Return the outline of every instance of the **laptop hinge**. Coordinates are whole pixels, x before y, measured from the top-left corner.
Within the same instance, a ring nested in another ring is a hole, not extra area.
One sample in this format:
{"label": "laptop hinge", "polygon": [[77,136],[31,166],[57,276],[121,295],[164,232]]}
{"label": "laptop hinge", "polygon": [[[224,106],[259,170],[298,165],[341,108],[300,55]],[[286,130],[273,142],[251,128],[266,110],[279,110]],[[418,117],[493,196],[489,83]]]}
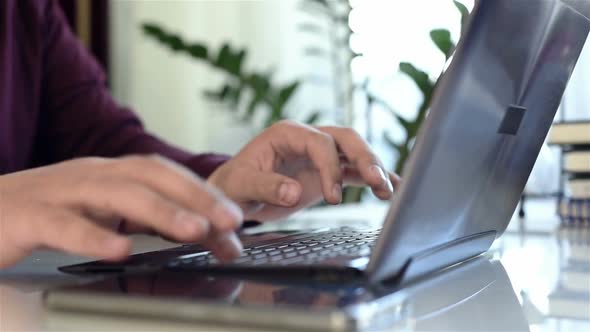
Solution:
{"label": "laptop hinge", "polygon": [[401,273],[397,274],[394,278],[387,279],[382,282],[383,285],[394,283],[399,285],[438,270],[448,267],[484,253],[489,249],[496,237],[497,231],[486,231],[457,239],[446,243],[417,253],[409,258],[402,269]]}

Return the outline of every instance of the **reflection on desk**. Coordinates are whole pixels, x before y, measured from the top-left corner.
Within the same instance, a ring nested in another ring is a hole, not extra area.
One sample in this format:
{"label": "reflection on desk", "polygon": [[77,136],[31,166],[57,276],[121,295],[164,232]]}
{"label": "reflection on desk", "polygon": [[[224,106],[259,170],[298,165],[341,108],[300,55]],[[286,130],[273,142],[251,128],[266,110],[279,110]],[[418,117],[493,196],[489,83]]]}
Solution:
{"label": "reflection on desk", "polygon": [[558,318],[567,318],[585,320],[590,320],[590,238],[588,228],[562,228],[559,233],[559,248],[560,268],[557,286],[548,297],[549,303],[549,312],[550,316]]}
{"label": "reflection on desk", "polygon": [[[391,330],[417,331],[440,330],[458,330],[463,326],[470,331],[480,329],[494,331],[511,322],[516,325],[513,329],[518,330],[519,321],[524,316],[532,332],[590,332],[590,320],[568,318],[551,312],[551,294],[561,287],[569,287],[567,271],[568,260],[573,257],[581,258],[590,257],[589,231],[567,230],[555,231],[560,221],[554,216],[555,202],[530,201],[526,219],[514,219],[506,233],[498,239],[487,255],[493,257],[491,264],[494,276],[502,271],[496,265],[498,259],[510,278],[511,289],[510,296],[500,296],[493,283],[484,288],[491,278],[481,279],[481,285],[475,283],[477,279],[464,281],[463,288],[480,287],[484,289],[475,296],[462,301],[458,298],[445,300],[444,291],[450,286],[433,287],[431,291],[417,291],[410,297],[404,289],[383,300],[380,308],[365,307],[367,317],[373,315],[373,326],[389,326]],[[0,331],[62,331],[66,329],[80,331],[218,331],[237,330],[214,324],[189,323],[177,321],[124,317],[98,314],[48,311],[42,307],[41,290],[67,284],[79,284],[82,280],[61,274],[56,270],[57,266],[79,263],[85,259],[45,251],[36,253],[25,261],[11,269],[0,271]],[[338,227],[344,225],[354,225],[362,218],[364,227],[378,225],[386,212],[386,205],[365,204],[361,207],[357,206],[315,209],[306,211],[290,222],[267,225],[279,229],[303,228],[320,224],[329,227]],[[156,237],[133,236],[136,252],[142,252],[168,248],[175,246]],[[521,306],[515,306],[508,322],[487,322],[493,315],[485,315],[489,309],[496,318],[506,299],[509,307],[515,304],[515,297]],[[497,303],[485,303],[478,295],[491,300],[495,295]],[[590,305],[590,298],[584,298],[577,304]],[[228,298],[236,298],[237,294],[229,291]],[[378,315],[387,306],[386,314]],[[508,293],[508,287],[499,287]],[[260,331],[257,327],[250,331]],[[248,330],[245,326],[239,330]],[[427,279],[422,285],[426,287]]]}
{"label": "reflection on desk", "polygon": [[500,262],[480,257],[404,287],[364,287],[352,285],[309,284],[279,282],[275,280],[251,280],[209,276],[201,274],[163,272],[146,275],[125,276],[104,280],[85,286],[69,287],[63,290],[49,293],[47,300],[50,307],[60,309],[49,312],[49,320],[55,329],[70,329],[67,319],[52,320],[53,313],[63,318],[63,309],[110,315],[143,316],[176,322],[180,321],[196,323],[225,324],[229,327],[242,326],[273,329],[282,328],[309,330],[368,330],[473,331],[528,331],[528,324],[506,273]]}

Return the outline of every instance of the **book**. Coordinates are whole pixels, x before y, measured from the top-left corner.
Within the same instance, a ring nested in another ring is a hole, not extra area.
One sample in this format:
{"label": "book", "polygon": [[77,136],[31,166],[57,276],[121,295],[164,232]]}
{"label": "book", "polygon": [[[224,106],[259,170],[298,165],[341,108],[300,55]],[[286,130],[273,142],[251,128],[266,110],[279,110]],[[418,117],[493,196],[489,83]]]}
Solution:
{"label": "book", "polygon": [[[570,250],[568,258],[579,261],[586,261],[586,260],[590,261],[590,257],[586,257],[587,250],[590,250],[590,229],[581,229],[563,228],[558,229],[558,237],[560,242],[570,247]],[[576,250],[581,248],[585,248],[585,250]]]}
{"label": "book", "polygon": [[558,212],[559,216],[563,219],[568,219],[584,221],[590,221],[590,199],[584,199],[566,198],[561,200]]}
{"label": "book", "polygon": [[566,145],[590,145],[590,119],[585,121],[579,121],[555,123],[552,127],[549,134],[549,144]]}
{"label": "book", "polygon": [[567,185],[568,191],[568,197],[575,199],[590,199],[590,178],[573,178],[568,181]]}
{"label": "book", "polygon": [[590,150],[572,150],[574,151],[565,152],[564,159],[564,170],[568,172],[575,173],[590,173]]}

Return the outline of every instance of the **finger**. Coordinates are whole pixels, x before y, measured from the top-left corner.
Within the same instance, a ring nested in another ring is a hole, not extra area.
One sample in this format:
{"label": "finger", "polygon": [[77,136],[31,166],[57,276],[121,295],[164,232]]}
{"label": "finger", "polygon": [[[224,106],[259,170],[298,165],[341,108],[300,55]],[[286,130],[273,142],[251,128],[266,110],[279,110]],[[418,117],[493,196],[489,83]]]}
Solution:
{"label": "finger", "polygon": [[210,236],[203,244],[204,247],[211,251],[212,254],[216,257],[222,262],[226,263],[240,256],[243,249],[243,247],[240,241],[237,236],[233,231],[228,233],[215,233]]}
{"label": "finger", "polygon": [[[373,193],[379,198],[383,200],[387,200],[394,196],[393,195],[393,191],[391,187],[386,188],[388,189],[378,189],[372,188]],[[401,179],[397,174],[390,172],[389,172],[387,176],[392,184],[394,189],[397,190],[401,184]]]}
{"label": "finger", "polygon": [[153,235],[155,236],[159,234],[150,227],[146,226],[137,223],[129,222],[126,220],[118,217],[118,224],[116,229],[118,234],[140,234]]}
{"label": "finger", "polygon": [[117,166],[117,171],[127,178],[133,179],[154,190],[171,201],[188,209],[206,218],[214,229],[220,232],[232,231],[240,227],[243,220],[243,215],[241,209],[218,190],[200,179],[187,169],[181,166],[160,157],[136,157],[124,158]]}
{"label": "finger", "polygon": [[[393,195],[390,191],[390,189],[384,190],[386,189],[381,189],[377,190],[373,189],[373,193],[378,197],[383,200],[387,200],[394,196]],[[388,177],[390,180],[395,190],[398,190],[401,185],[401,179],[397,174],[392,172],[388,172]]]}
{"label": "finger", "polygon": [[126,219],[128,222],[146,226],[162,234],[178,241],[194,242],[204,239],[209,232],[209,225],[206,219],[172,202],[145,186],[129,181],[117,179],[108,179],[88,185],[79,192],[79,201],[94,210],[105,211]]}
{"label": "finger", "polygon": [[[363,186],[367,184],[362,177],[357,169],[352,166],[348,165],[343,167],[344,177],[344,181],[345,185]],[[402,180],[400,176],[393,172],[388,172],[388,176],[395,190],[399,189],[401,185]],[[346,163],[341,163],[344,164]]]}
{"label": "finger", "polygon": [[302,187],[297,181],[286,176],[271,171],[267,172],[258,171],[247,168],[235,168],[227,180],[232,183],[232,186],[228,186],[226,193],[238,201],[249,202],[247,201],[260,202],[277,206],[290,207],[297,205],[300,200],[302,192]]}
{"label": "finger", "polygon": [[401,185],[402,180],[400,176],[397,174],[393,172],[389,172],[388,174],[389,178],[392,183],[393,187],[397,190]]}
{"label": "finger", "polygon": [[269,131],[273,145],[282,156],[286,155],[295,154],[309,158],[320,174],[320,178],[322,190],[325,199],[328,203],[337,204],[341,202],[342,198],[342,175],[337,147],[334,140],[330,135],[321,132],[314,128],[288,121],[282,121],[278,124],[273,126],[273,130]]}
{"label": "finger", "polygon": [[[366,184],[359,172],[356,168],[346,168],[345,173],[345,182],[347,185],[360,186],[365,186]],[[382,200],[389,200],[392,196],[392,192],[387,188],[383,188],[381,186],[374,188],[370,188],[375,196]]]}
{"label": "finger", "polygon": [[46,208],[40,216],[31,223],[32,227],[29,237],[35,247],[44,246],[63,251],[73,254],[109,260],[121,260],[128,256],[130,252],[131,244],[128,239],[105,229],[97,225],[90,220],[69,212]]}
{"label": "finger", "polygon": [[386,175],[386,172],[380,160],[371,150],[368,144],[353,130],[348,128],[330,127],[322,127],[318,129],[332,136],[336,143],[351,165],[357,169],[363,181],[375,191],[386,191],[393,192],[393,186],[390,180]]}

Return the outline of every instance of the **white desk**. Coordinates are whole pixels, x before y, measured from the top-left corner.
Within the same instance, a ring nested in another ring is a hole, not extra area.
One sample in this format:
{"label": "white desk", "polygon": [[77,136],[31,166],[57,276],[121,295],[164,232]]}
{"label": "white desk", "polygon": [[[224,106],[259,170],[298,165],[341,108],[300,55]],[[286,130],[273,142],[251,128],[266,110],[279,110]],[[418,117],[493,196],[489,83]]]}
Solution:
{"label": "white desk", "polygon": [[[559,220],[553,215],[554,207],[553,202],[531,202],[528,206],[529,215],[526,220],[514,219],[506,233],[495,243],[488,256],[499,260],[509,276],[516,297],[520,303],[518,309],[530,326],[530,331],[590,331],[590,320],[577,320],[552,317],[549,313],[549,294],[555,290],[560,279],[561,266],[574,251],[578,257],[590,259],[590,243],[572,245],[573,240],[556,234]],[[213,326],[198,326],[166,322],[146,321],[94,315],[47,312],[42,305],[41,293],[44,289],[58,285],[82,282],[79,278],[64,275],[56,271],[57,266],[79,262],[85,259],[41,251],[13,268],[0,272],[0,331],[60,331],[64,330],[107,331],[160,331],[167,330],[189,331],[201,330],[205,331],[222,330]],[[362,207],[327,208],[303,212],[281,227],[301,227],[309,224],[318,225],[360,224],[369,225],[379,224],[385,212],[385,206],[369,204]],[[135,238],[135,253],[175,246],[158,238],[139,236]],[[407,331],[420,330],[420,325],[412,324],[412,318],[396,325],[391,329]],[[478,317],[466,316],[452,319],[472,320]],[[579,304],[589,306],[590,296]],[[494,331],[494,326],[486,326],[481,330]],[[585,240],[576,240],[580,242],[587,241],[589,232],[585,231]],[[457,324],[447,325],[440,325],[440,329]],[[587,289],[590,295],[590,277]],[[496,306],[503,306],[500,299]]]}

